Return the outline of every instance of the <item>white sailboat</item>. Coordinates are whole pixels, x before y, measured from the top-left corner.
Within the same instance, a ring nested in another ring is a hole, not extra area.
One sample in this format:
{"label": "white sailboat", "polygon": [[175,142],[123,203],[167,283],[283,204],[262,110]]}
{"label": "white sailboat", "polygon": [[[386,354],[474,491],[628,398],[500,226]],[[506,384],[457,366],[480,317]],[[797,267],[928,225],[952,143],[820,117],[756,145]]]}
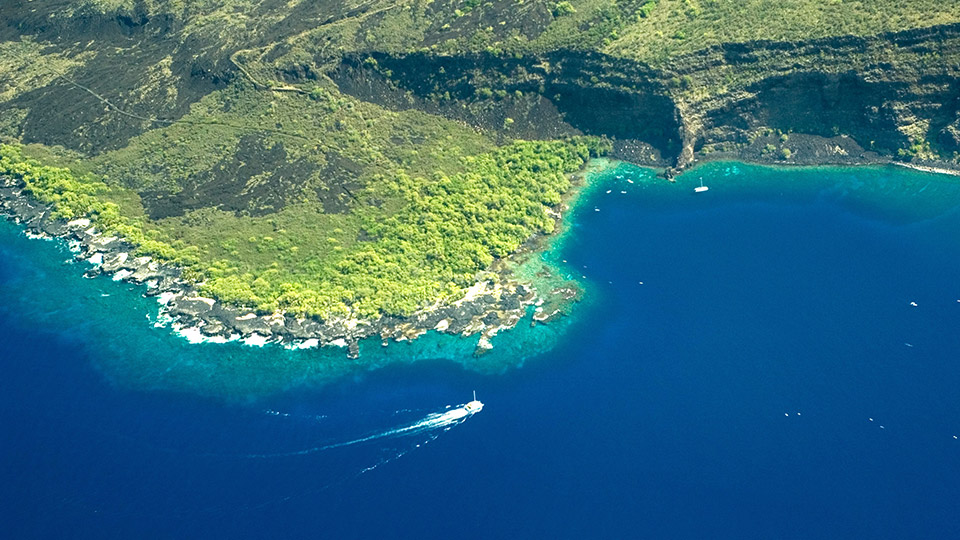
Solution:
{"label": "white sailboat", "polygon": [[483,403],[476,399],[476,393],[474,390],[473,395],[473,400],[464,406],[464,410],[469,414],[473,414],[480,411],[483,407]]}
{"label": "white sailboat", "polygon": [[696,187],[694,191],[698,193],[700,192],[704,192],[709,190],[709,187],[703,185],[703,180],[701,176],[700,181],[700,186]]}

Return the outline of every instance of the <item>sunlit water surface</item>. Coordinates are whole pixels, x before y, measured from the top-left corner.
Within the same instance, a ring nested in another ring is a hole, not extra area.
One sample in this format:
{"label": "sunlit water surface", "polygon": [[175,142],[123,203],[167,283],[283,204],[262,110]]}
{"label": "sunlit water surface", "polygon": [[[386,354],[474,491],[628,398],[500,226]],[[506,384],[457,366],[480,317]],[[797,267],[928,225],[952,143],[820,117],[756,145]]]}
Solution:
{"label": "sunlit water surface", "polygon": [[[0,223],[1,426],[0,523],[10,538],[248,537],[386,538],[947,538],[960,534],[960,331],[960,181],[894,169],[772,169],[720,162],[697,169],[671,184],[625,164],[605,170],[583,196],[562,243],[549,255],[587,285],[591,300],[561,324],[520,327],[497,337],[492,355],[476,360],[473,341],[430,334],[413,344],[364,343],[359,365],[338,349],[291,351],[276,346],[192,345],[155,326],[157,305],[129,284],[80,278],[83,269],[58,242],[27,239],[13,224]],[[461,409],[475,388],[486,407],[473,416]],[[701,179],[711,190],[693,194]]]}

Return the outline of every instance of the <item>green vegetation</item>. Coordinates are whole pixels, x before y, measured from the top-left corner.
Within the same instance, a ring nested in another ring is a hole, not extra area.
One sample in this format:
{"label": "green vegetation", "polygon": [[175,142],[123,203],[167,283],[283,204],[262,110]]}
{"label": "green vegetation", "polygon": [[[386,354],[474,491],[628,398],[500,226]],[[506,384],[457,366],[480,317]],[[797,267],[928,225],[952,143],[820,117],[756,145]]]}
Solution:
{"label": "green vegetation", "polygon": [[[292,0],[36,0],[7,5],[0,26],[0,140],[14,144],[2,147],[2,172],[23,178],[32,194],[56,207],[62,218],[91,217],[103,231],[130,239],[142,252],[183,265],[209,295],[265,311],[283,310],[326,317],[401,314],[454,298],[497,259],[509,256],[533,235],[552,232],[551,211],[569,189],[569,175],[607,148],[596,139],[576,137],[582,133],[610,133],[644,139],[669,161],[704,128],[699,115],[728,108],[768,76],[805,72],[837,74],[875,69],[905,85],[956,66],[960,47],[890,47],[881,40],[854,51],[818,46],[794,56],[782,48],[762,50],[734,67],[715,45],[756,40],[799,40],[848,34],[863,35],[960,22],[960,4],[927,0],[896,3],[882,0]],[[909,142],[888,141],[872,131],[868,137],[905,159],[935,157],[944,141],[960,148],[960,124],[949,118],[931,121],[922,108],[899,102],[877,105],[877,116],[896,114],[896,129]],[[763,150],[765,158],[797,159],[785,134]],[[615,126],[618,113],[605,110],[608,91],[611,103],[632,116]],[[705,141],[704,151],[721,150],[737,138]],[[933,95],[947,86],[931,81],[916,95]],[[420,60],[437,65],[427,72],[409,68]],[[603,109],[603,115],[575,109],[577,103]]]}
{"label": "green vegetation", "polygon": [[793,41],[840,35],[870,35],[960,21],[960,4],[935,0],[913,0],[909,2],[892,2],[885,0],[658,0],[642,3],[637,9],[635,18],[625,23],[619,31],[619,38],[608,45],[605,51],[616,55],[656,62],[666,61],[673,56],[724,43],[758,40]]}
{"label": "green vegetation", "polygon": [[[454,172],[462,169],[461,157],[487,152],[496,146],[486,136],[459,123],[415,110],[394,112],[339,92],[335,85],[313,86],[307,96],[289,93],[263,93],[242,80],[222,91],[211,93],[192,105],[189,113],[177,122],[151,130],[131,140],[124,148],[104,153],[90,160],[97,172],[129,188],[173,195],[191,188],[197,178],[233,183],[222,195],[232,194],[231,189],[243,193],[244,207],[235,209],[259,213],[284,206],[282,202],[299,203],[314,197],[317,192],[332,191],[348,178],[329,178],[329,169],[340,163],[357,183],[364,184],[377,176],[401,169],[415,175],[427,175],[439,170]],[[283,182],[283,201],[265,201],[261,194],[264,181],[268,184]],[[279,170],[288,170],[289,174],[271,174]],[[259,174],[268,175],[260,178],[247,178]],[[240,169],[239,161],[248,166]]]}
{"label": "green vegetation", "polygon": [[90,54],[82,55],[70,59],[70,55],[44,52],[44,46],[27,37],[20,41],[0,42],[0,103],[9,101],[26,91],[49,84],[60,73],[65,73],[82,63],[82,59]]}
{"label": "green vegetation", "polygon": [[576,12],[576,10],[573,6],[569,1],[562,1],[555,4],[553,11],[554,16],[560,17],[558,16],[568,15]]}
{"label": "green vegetation", "polygon": [[[581,169],[590,156],[606,152],[606,145],[592,138],[553,142],[518,142],[489,153],[463,158],[469,171],[448,176],[438,171],[432,179],[414,178],[402,172],[378,180],[357,194],[360,204],[355,213],[325,221],[316,207],[307,203],[289,208],[267,219],[239,218],[231,214],[207,210],[195,212],[179,222],[149,222],[126,217],[112,198],[123,197],[127,190],[111,187],[89,175],[80,177],[63,168],[49,167],[27,158],[15,146],[0,145],[0,172],[22,179],[28,191],[41,200],[53,204],[60,218],[90,217],[103,232],[121,236],[140,246],[139,252],[178,262],[204,282],[202,290],[224,301],[251,306],[263,311],[281,310],[307,315],[371,318],[384,314],[407,315],[436,301],[452,300],[497,258],[511,254],[533,234],[552,232],[554,221],[548,212],[570,187],[568,175]],[[317,238],[309,233],[322,224],[331,236]],[[192,228],[205,230],[202,241],[185,233]],[[355,240],[361,232],[367,240]]]}
{"label": "green vegetation", "polygon": [[23,181],[27,192],[39,200],[49,204],[54,208],[54,217],[69,220],[86,217],[91,219],[103,234],[119,236],[139,246],[139,253],[153,256],[162,260],[172,261],[187,267],[199,264],[198,249],[178,241],[168,242],[159,231],[144,228],[144,222],[126,216],[121,201],[130,199],[131,194],[122,189],[114,188],[95,178],[90,174],[78,176],[66,168],[47,166],[35,160],[26,158],[18,147],[0,143],[0,174],[10,175]]}
{"label": "green vegetation", "polygon": [[899,157],[908,159],[912,158],[931,159],[936,159],[936,155],[931,148],[930,142],[918,137],[908,148],[902,148],[898,150]]}
{"label": "green vegetation", "polygon": [[[547,213],[569,188],[568,175],[582,168],[591,151],[586,141],[542,143],[522,142],[468,160],[471,171],[450,176],[438,172],[430,181],[401,174],[378,182],[357,195],[363,200],[388,200],[399,202],[400,210],[387,217],[370,205],[359,212],[360,230],[371,240],[356,242],[323,262],[305,257],[307,249],[297,249],[297,256],[278,261],[270,268],[253,275],[233,265],[241,261],[220,260],[209,270],[208,290],[217,297],[237,301],[254,301],[260,310],[284,309],[300,313],[331,314],[372,317],[382,313],[407,314],[437,300],[454,299],[461,289],[476,281],[476,273],[488,267],[495,257],[504,257],[515,251],[531,234],[552,232],[553,220]],[[277,237],[254,238],[252,244],[266,244],[265,249],[279,251],[299,247],[283,228]],[[326,249],[337,253],[342,241],[332,236]]]}
{"label": "green vegetation", "polygon": [[[184,34],[244,50],[247,60],[258,56],[258,47],[274,48],[261,38],[279,35],[281,26],[287,26],[282,47],[291,58],[305,53],[330,56],[349,51],[373,51],[409,52],[426,48],[459,52],[480,50],[541,52],[563,48],[596,49],[619,56],[651,62],[662,62],[674,56],[725,43],[764,40],[792,41],[839,35],[870,35],[960,21],[960,4],[935,0],[892,2],[885,0],[543,0],[411,0],[338,3],[338,10],[323,2],[295,0],[282,6],[267,6],[253,0],[191,0],[135,2],[131,0],[74,0],[52,10],[55,19],[69,19],[79,14],[121,15],[131,17],[164,15],[181,21]],[[325,20],[322,24],[290,25],[292,12],[303,22]]]}

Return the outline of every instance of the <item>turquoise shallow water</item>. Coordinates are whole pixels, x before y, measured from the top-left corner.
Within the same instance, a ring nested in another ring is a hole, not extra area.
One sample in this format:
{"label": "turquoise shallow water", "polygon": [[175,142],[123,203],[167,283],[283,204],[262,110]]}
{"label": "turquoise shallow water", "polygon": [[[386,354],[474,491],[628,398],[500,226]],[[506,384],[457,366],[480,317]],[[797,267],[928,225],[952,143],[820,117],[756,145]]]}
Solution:
{"label": "turquoise shallow water", "polygon": [[145,288],[103,278],[81,279],[88,263],[71,261],[72,255],[63,241],[28,239],[15,224],[0,222],[0,244],[7,268],[7,278],[0,285],[0,297],[4,298],[2,309],[22,323],[66,335],[83,344],[94,363],[108,379],[124,387],[196,393],[233,401],[253,399],[296,387],[322,385],[333,380],[390,364],[436,359],[450,359],[473,370],[498,373],[521,364],[524,359],[548,348],[570,321],[548,325],[532,325],[530,320],[524,321],[507,337],[493,337],[494,349],[481,357],[473,355],[479,336],[464,338],[431,332],[413,342],[399,342],[385,348],[377,338],[361,342],[361,361],[346,359],[346,350],[338,347],[292,350],[273,343],[261,348],[237,342],[192,344],[174,334],[168,324],[157,326],[159,306],[155,300],[142,297]]}
{"label": "turquoise shallow water", "polygon": [[[591,298],[561,325],[524,326],[497,336],[492,357],[473,359],[474,341],[436,335],[382,349],[378,340],[362,344],[363,364],[348,360],[340,349],[297,351],[229,345],[192,345],[151,324],[157,305],[127,284],[80,277],[83,269],[59,243],[26,239],[11,224],[0,224],[0,326],[3,330],[0,418],[8,442],[0,447],[0,518],[13,537],[371,537],[446,538],[559,537],[753,538],[950,537],[958,535],[957,502],[960,498],[960,368],[960,181],[896,169],[775,169],[713,162],[670,184],[627,164],[609,169],[588,189],[555,253],[571,277],[585,281]],[[486,407],[468,419],[444,417],[477,390]],[[693,194],[702,176],[710,191]]]}

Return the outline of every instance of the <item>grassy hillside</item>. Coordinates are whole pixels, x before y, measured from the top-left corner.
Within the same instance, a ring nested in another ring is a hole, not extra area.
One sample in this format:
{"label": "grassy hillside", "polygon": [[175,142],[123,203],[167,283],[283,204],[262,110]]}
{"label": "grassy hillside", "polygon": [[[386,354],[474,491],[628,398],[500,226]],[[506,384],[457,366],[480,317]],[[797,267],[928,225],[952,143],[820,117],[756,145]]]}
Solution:
{"label": "grassy hillside", "polygon": [[887,0],[549,0],[381,0],[342,2],[295,0],[287,2],[261,2],[250,0],[70,0],[48,10],[50,19],[65,20],[86,15],[129,18],[135,21],[150,17],[169,16],[186,35],[207,37],[226,46],[267,45],[296,39],[297,34],[322,32],[339,38],[329,46],[339,50],[411,51],[423,47],[451,48],[455,52],[488,47],[510,50],[548,50],[573,47],[601,49],[609,53],[637,59],[658,60],[723,43],[763,40],[791,41],[842,35],[870,35],[960,21],[960,5],[934,0],[894,2]]}
{"label": "grassy hillside", "polygon": [[885,0],[652,0],[642,3],[633,20],[628,22],[602,49],[611,54],[653,62],[666,62],[672,57],[716,45],[756,40],[799,41],[833,36],[854,35],[870,35],[956,22],[960,21],[960,4],[935,0],[912,0],[908,2],[892,2]]}

